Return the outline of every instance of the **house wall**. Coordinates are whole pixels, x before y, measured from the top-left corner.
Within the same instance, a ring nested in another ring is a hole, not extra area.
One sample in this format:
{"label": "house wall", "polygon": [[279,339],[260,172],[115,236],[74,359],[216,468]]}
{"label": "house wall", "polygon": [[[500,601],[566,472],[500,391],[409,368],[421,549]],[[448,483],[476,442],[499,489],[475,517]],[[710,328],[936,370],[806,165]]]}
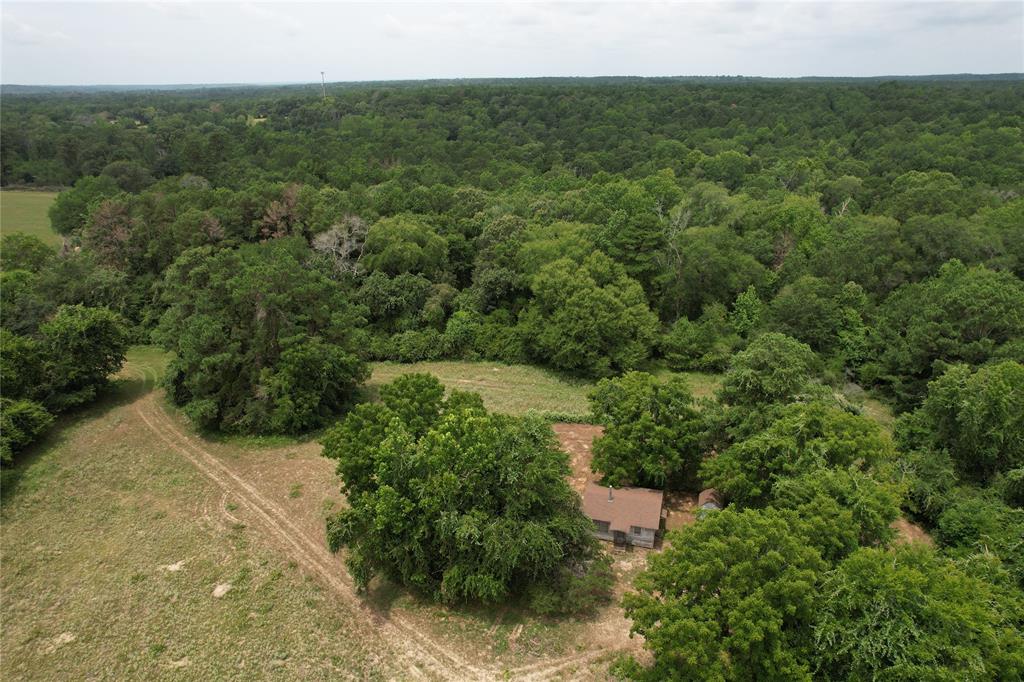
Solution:
{"label": "house wall", "polygon": [[[656,535],[656,529],[642,528],[640,536],[629,532],[624,533],[626,543],[653,549]],[[595,527],[594,534],[597,538],[610,542],[615,542],[615,534],[612,530],[603,531]]]}
{"label": "house wall", "polygon": [[635,535],[631,533],[626,533],[627,541],[632,544],[648,548],[653,548],[655,540],[656,530],[642,527],[640,535]]}

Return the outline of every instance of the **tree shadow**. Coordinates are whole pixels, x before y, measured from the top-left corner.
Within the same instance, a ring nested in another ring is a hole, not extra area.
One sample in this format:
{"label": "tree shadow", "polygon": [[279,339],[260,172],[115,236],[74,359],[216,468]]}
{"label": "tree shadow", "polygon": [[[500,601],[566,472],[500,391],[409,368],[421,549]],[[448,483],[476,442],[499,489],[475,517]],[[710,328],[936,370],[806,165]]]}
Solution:
{"label": "tree shadow", "polygon": [[379,575],[372,580],[367,590],[357,595],[378,618],[389,619],[395,609],[443,611],[446,615],[473,621],[489,630],[500,625],[506,626],[532,622],[554,627],[568,622],[579,623],[589,623],[599,620],[601,610],[615,601],[614,597],[605,605],[573,613],[541,614],[531,609],[522,595],[512,597],[504,602],[491,604],[479,603],[461,603],[447,604],[436,601],[428,595],[403,586]]}

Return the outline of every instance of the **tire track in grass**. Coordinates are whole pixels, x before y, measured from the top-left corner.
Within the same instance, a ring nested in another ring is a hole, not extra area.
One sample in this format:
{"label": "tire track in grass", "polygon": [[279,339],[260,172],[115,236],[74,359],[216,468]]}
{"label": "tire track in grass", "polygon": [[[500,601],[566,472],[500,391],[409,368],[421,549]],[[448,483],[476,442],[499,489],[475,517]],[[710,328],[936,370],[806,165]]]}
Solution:
{"label": "tire track in grass", "polygon": [[[286,511],[182,432],[156,403],[155,392],[151,391],[135,402],[135,412],[147,427],[173,450],[183,456],[203,474],[255,513],[262,527],[292,551],[297,561],[315,574],[335,592],[340,595],[367,624],[379,630],[385,640],[396,648],[398,654],[404,661],[407,672],[420,679],[432,676],[448,680],[488,680],[508,677],[535,682],[552,679],[575,665],[584,665],[609,653],[605,650],[593,650],[513,668],[496,667],[485,669],[470,664],[456,652],[422,632],[396,614],[385,620],[371,611],[355,593],[355,588],[336,558],[321,541],[304,532],[292,522]],[[154,388],[156,371],[147,366],[127,368],[139,375],[147,387]]]}
{"label": "tire track in grass", "polygon": [[354,594],[354,589],[343,579],[344,573],[333,559],[323,556],[327,551],[296,528],[280,508],[204,450],[190,442],[165,417],[161,418],[150,395],[135,405],[136,413],[149,428],[170,447],[190,461],[199,471],[239,499],[256,514],[264,529],[292,550],[297,561],[318,575],[326,584],[343,597],[371,626],[383,631],[384,639],[400,648],[400,654],[407,660],[409,672],[420,678],[432,675],[451,680],[483,679],[481,671],[469,665],[455,654],[440,647],[434,642],[428,642],[425,648],[421,643],[423,635],[396,620],[384,620],[371,613]]}

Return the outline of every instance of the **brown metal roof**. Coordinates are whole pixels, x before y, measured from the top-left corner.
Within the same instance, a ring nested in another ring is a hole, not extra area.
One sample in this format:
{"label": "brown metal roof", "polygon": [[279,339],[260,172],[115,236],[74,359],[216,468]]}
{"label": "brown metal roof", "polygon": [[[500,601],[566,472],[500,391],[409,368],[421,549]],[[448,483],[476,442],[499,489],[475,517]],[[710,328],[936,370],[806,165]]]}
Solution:
{"label": "brown metal roof", "polygon": [[718,490],[711,488],[703,490],[699,494],[697,504],[698,507],[704,507],[704,505],[709,503],[714,505],[721,509],[724,505],[723,499],[721,494]]}
{"label": "brown metal roof", "polygon": [[[589,482],[584,490],[583,499],[583,512],[593,520],[608,522],[612,531],[629,532],[631,526],[655,529],[659,529],[663,497],[663,491],[636,487],[628,487],[612,489]],[[609,500],[609,490],[613,491]]]}

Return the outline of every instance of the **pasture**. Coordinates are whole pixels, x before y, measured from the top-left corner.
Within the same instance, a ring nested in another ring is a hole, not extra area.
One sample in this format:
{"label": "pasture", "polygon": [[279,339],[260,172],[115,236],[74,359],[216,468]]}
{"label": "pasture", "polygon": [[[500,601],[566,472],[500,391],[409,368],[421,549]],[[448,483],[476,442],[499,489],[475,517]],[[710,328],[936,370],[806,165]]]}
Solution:
{"label": "pasture", "polygon": [[[608,662],[623,651],[638,652],[639,640],[628,638],[629,624],[618,605],[606,607],[590,620],[536,618],[515,607],[445,608],[378,579],[366,595],[356,594],[342,559],[326,550],[324,516],[345,503],[332,467],[314,440],[203,438],[165,401],[157,384],[169,356],[155,347],[134,347],[112,393],[81,413],[64,417],[46,438],[4,473],[0,525],[5,566],[0,579],[3,657],[0,674],[3,678],[70,679],[101,677],[115,670],[118,677],[211,679],[278,676],[304,679],[425,677],[429,679],[604,679]],[[480,392],[491,409],[518,415],[534,409],[563,414],[586,413],[589,383],[566,380],[543,369],[478,362],[441,362],[406,365],[373,363],[370,391],[404,372],[432,372],[451,388]],[[555,430],[572,459],[576,487],[588,476],[590,443],[599,428],[561,424]],[[615,556],[619,595],[644,564],[644,552]],[[712,375],[687,375],[695,394],[708,395],[719,381]]]}
{"label": "pasture", "polygon": [[[430,373],[437,377],[447,388],[480,393],[488,410],[515,415],[521,415],[531,411],[551,415],[560,421],[589,420],[588,394],[597,382],[575,378],[530,365],[511,365],[482,361],[437,361],[405,364],[388,362],[371,363],[372,374],[366,385],[371,396],[375,395],[380,385],[390,382],[399,375],[410,373]],[[721,383],[718,375],[693,372],[675,373],[663,368],[651,370],[662,381],[676,374],[685,378],[695,398],[711,397]]]}
{"label": "pasture", "polygon": [[34,236],[55,247],[61,246],[61,237],[52,230],[48,213],[49,207],[57,196],[57,192],[45,191],[3,190],[0,194],[0,233],[7,234],[18,232]]}
{"label": "pasture", "polygon": [[[312,440],[265,441],[202,438],[165,400],[157,385],[168,356],[152,346],[132,350],[114,391],[85,411],[63,417],[49,435],[3,474],[2,545],[5,564],[0,580],[3,655],[0,676],[5,679],[83,679],[109,676],[139,679],[208,679],[281,677],[291,679],[398,679],[604,678],[607,662],[621,651],[638,647],[619,606],[607,606],[594,619],[564,620],[533,617],[512,605],[500,608],[445,608],[378,580],[364,596],[356,593],[341,558],[326,550],[324,516],[344,503],[332,463],[320,456],[320,446]],[[487,385],[492,403],[511,409],[530,403],[529,387],[514,383]],[[539,392],[554,410],[580,406],[564,398],[585,387],[560,387],[554,380]],[[641,554],[619,558],[620,590],[643,564]],[[480,384],[479,367],[464,368],[464,377],[450,364],[448,382],[462,377]],[[508,368],[511,376],[534,376],[525,368]]]}
{"label": "pasture", "polygon": [[372,375],[366,385],[371,395],[375,395],[378,388],[401,375],[411,373],[429,373],[437,377],[448,389],[479,393],[489,410],[515,415],[522,415],[529,411],[567,415],[586,415],[589,411],[586,394],[595,386],[592,382],[562,376],[547,370],[525,365],[506,365],[492,362],[438,361],[406,364],[385,362],[371,363]]}

